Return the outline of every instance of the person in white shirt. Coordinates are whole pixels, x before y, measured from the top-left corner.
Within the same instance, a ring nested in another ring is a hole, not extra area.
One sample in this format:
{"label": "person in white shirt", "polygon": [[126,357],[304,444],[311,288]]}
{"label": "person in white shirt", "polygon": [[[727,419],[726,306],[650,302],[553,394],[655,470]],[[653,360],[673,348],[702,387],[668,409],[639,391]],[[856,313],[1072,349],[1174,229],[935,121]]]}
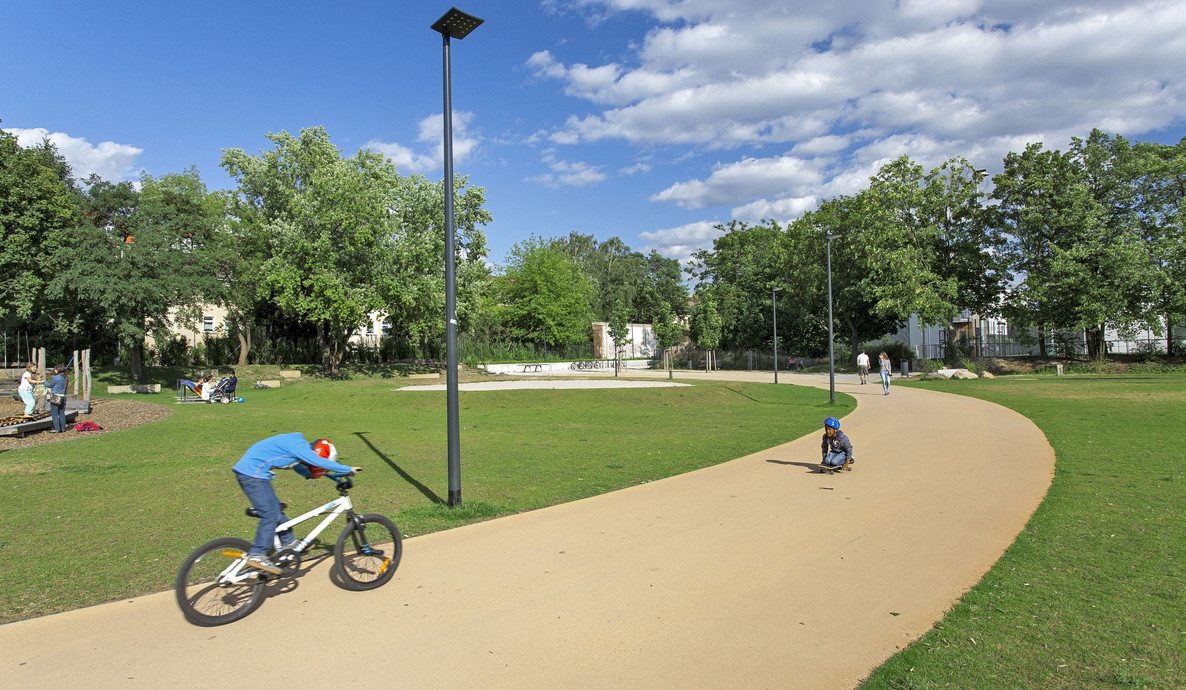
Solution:
{"label": "person in white shirt", "polygon": [[29,363],[26,367],[22,375],[18,388],[18,393],[25,405],[24,415],[32,415],[36,402],[34,395],[34,385],[43,381],[38,374],[36,364]]}
{"label": "person in white shirt", "polygon": [[865,350],[862,350],[857,359],[858,374],[859,376],[861,385],[866,385],[869,371],[870,359]]}

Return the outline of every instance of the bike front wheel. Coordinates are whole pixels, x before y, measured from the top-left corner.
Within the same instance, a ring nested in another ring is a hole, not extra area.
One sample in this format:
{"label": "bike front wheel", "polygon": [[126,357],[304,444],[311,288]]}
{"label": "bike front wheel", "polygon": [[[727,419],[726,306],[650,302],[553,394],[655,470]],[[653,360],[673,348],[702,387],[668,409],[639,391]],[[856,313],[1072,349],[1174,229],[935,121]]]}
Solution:
{"label": "bike front wheel", "polygon": [[246,617],[262,604],[265,593],[264,584],[257,576],[235,584],[223,578],[232,567],[247,555],[250,545],[246,540],[235,538],[223,538],[211,541],[195,550],[184,562],[175,581],[176,598],[184,616],[190,623],[201,626],[216,626],[230,623]]}
{"label": "bike front wheel", "polygon": [[402,540],[399,530],[391,520],[381,514],[365,514],[358,516],[357,523],[352,521],[341,532],[334,548],[335,570],[344,588],[355,591],[363,591],[377,588],[387,583],[394,576],[402,555]]}

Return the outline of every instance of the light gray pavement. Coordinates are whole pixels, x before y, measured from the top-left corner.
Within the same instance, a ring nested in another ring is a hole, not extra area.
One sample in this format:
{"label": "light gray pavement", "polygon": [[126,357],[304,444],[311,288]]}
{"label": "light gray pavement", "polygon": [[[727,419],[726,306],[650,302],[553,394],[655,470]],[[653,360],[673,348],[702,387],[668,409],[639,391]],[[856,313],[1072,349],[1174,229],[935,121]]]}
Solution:
{"label": "light gray pavement", "polygon": [[[187,625],[167,592],[0,627],[0,686],[18,688],[88,687],[197,688],[228,686],[287,687],[341,686],[503,688],[632,687],[849,688],[927,629],[998,559],[1039,504],[1053,476],[1054,454],[1041,432],[1025,418],[989,402],[899,387],[883,397],[879,385],[857,386],[854,377],[839,377],[836,389],[856,396],[860,406],[842,422],[857,449],[855,471],[829,476],[810,471],[820,459],[818,434],[697,472],[555,507],[409,539],[395,580],[373,593],[351,593],[330,585],[328,563],[315,564],[242,622],[213,629]],[[686,374],[680,379],[733,378],[770,381],[771,374]],[[804,383],[827,388],[827,379],[782,373],[780,383]]]}

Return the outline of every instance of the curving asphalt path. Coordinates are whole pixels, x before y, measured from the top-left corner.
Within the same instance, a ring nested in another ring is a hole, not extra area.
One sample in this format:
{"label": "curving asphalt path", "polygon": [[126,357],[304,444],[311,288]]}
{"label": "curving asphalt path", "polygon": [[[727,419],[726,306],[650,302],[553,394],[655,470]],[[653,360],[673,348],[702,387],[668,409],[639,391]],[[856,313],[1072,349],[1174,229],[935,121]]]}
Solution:
{"label": "curving asphalt path", "polygon": [[[345,592],[329,583],[329,563],[312,564],[246,620],[218,628],[196,628],[185,623],[168,592],[0,626],[0,687],[201,688],[247,684],[259,687],[341,686],[502,688],[655,687],[851,688],[902,647],[928,630],[997,560],[1041,502],[1053,476],[1054,453],[1041,432],[1025,418],[1005,408],[975,399],[896,387],[889,396],[842,375],[836,388],[857,397],[860,405],[843,422],[858,459],[853,472],[829,476],[810,471],[820,459],[818,433],[718,466],[584,500],[407,540],[398,576],[385,587],[370,593]],[[827,387],[827,380],[783,373],[781,381]],[[770,381],[770,374],[720,373],[722,378]]]}

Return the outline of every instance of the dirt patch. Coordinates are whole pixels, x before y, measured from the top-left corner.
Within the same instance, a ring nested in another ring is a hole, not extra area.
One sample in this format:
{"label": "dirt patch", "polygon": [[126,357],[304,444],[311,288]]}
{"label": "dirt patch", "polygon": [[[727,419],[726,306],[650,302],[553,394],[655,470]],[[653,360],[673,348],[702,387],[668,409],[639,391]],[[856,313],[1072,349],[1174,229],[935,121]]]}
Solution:
{"label": "dirt patch", "polygon": [[[11,436],[0,436],[0,452],[49,443],[65,442],[75,439],[124,430],[163,419],[169,415],[170,409],[159,405],[131,400],[108,398],[97,398],[91,400],[91,414],[78,414],[75,423],[84,422],[92,422],[101,427],[103,431],[75,432],[72,424],[65,433],[51,433],[48,429],[27,434],[22,438]],[[23,404],[9,399],[0,400],[0,418],[23,413],[24,409]]]}

